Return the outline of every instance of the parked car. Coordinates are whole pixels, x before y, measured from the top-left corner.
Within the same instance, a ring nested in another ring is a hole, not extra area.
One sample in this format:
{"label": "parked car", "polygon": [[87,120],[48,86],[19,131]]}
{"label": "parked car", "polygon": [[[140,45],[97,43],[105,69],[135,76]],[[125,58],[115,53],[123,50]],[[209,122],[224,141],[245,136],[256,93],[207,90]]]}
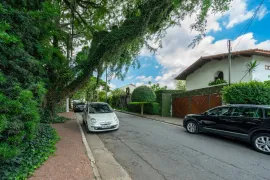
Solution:
{"label": "parked car", "polygon": [[183,124],[187,131],[188,132],[193,134],[201,132],[208,132],[218,134],[224,136],[231,137],[246,141],[251,143],[254,148],[258,151],[266,154],[270,154],[270,106],[258,105],[225,105],[227,106],[222,106],[211,109],[201,114],[192,114],[185,116]]}
{"label": "parked car", "polygon": [[107,131],[118,130],[119,126],[119,121],[116,115],[111,107],[106,103],[97,102],[95,103],[89,103],[87,104],[83,114],[83,122],[85,125],[88,132],[96,132]]}
{"label": "parked car", "polygon": [[85,103],[81,102],[77,102],[73,104],[73,108],[74,112],[83,112],[85,108]]}

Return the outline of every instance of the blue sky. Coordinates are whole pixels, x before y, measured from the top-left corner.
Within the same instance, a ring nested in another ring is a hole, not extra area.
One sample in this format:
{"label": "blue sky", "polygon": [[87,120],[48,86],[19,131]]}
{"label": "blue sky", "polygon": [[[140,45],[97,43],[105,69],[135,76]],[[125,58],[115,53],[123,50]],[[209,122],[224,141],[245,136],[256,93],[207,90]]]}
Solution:
{"label": "blue sky", "polygon": [[[142,48],[139,58],[141,66],[139,69],[130,68],[124,81],[116,79],[112,79],[110,84],[113,89],[132,83],[138,86],[143,84],[147,84],[149,80],[153,83],[159,83],[162,85],[166,85],[171,89],[175,89],[175,84],[174,77],[202,56],[204,56],[219,53],[223,53],[227,51],[227,40],[231,38],[233,46],[233,51],[256,48],[270,50],[270,33],[269,29],[270,25],[270,0],[265,0],[258,14],[246,33],[239,37],[239,34],[246,25],[261,1],[259,0],[233,0],[228,11],[222,14],[209,15],[207,22],[207,34],[200,44],[193,49],[188,47],[192,40],[199,32],[194,31],[190,31],[190,25],[195,19],[195,15],[184,20],[181,27],[175,27],[167,29],[167,34],[162,41],[163,48],[159,49],[155,55],[151,54],[146,48]],[[241,40],[238,46],[234,48],[241,38]]]}

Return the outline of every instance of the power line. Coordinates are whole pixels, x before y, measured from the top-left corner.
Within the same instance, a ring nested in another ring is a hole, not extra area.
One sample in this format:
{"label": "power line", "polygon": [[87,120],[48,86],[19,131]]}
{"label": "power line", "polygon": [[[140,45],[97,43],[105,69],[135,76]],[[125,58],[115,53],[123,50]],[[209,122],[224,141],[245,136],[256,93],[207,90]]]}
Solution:
{"label": "power line", "polygon": [[[238,37],[240,37],[242,35],[246,33],[252,22],[254,20],[258,13],[260,8],[264,1],[264,0],[261,1],[261,2],[255,11],[253,15],[249,21],[241,31]],[[238,46],[241,41],[243,37],[243,35],[239,40],[235,47],[232,49],[234,49]]]}

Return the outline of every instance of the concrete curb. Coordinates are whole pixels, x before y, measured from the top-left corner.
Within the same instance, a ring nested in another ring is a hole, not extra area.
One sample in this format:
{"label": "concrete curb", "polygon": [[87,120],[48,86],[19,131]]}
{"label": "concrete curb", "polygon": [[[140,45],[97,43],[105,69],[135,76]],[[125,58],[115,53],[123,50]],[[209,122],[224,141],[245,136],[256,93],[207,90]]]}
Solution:
{"label": "concrete curb", "polygon": [[81,134],[83,143],[86,149],[86,152],[89,159],[90,159],[91,165],[93,169],[94,176],[96,180],[102,180],[98,169],[95,163],[95,159],[91,150],[87,142],[85,135],[81,126],[78,119],[75,114],[74,112],[74,116],[79,127]]}
{"label": "concrete curb", "polygon": [[165,121],[164,121],[157,119],[153,118],[138,114],[126,111],[116,110],[115,111],[128,114],[136,116],[141,117],[148,119],[157,121],[162,122],[167,124],[176,125],[174,126],[179,126],[184,127],[182,125],[178,124]]}

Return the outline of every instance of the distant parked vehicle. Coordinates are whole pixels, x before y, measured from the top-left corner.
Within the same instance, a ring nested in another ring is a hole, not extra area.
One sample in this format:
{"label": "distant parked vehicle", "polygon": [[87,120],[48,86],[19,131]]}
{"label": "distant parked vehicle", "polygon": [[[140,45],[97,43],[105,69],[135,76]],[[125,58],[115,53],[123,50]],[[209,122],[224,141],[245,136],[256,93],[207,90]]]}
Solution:
{"label": "distant parked vehicle", "polygon": [[258,105],[225,105],[227,106],[222,106],[211,109],[201,114],[192,114],[185,116],[183,124],[188,132],[193,134],[201,132],[208,132],[218,134],[224,136],[231,137],[246,141],[251,143],[254,148],[261,153],[270,154],[270,106]]}
{"label": "distant parked vehicle", "polygon": [[85,103],[81,102],[75,102],[77,103],[73,103],[73,111],[76,112],[83,112],[85,108]]}
{"label": "distant parked vehicle", "polygon": [[88,132],[96,132],[107,131],[118,130],[119,126],[119,121],[116,115],[113,110],[107,103],[97,102],[95,103],[89,103],[87,104],[83,114],[83,122],[85,125]]}

